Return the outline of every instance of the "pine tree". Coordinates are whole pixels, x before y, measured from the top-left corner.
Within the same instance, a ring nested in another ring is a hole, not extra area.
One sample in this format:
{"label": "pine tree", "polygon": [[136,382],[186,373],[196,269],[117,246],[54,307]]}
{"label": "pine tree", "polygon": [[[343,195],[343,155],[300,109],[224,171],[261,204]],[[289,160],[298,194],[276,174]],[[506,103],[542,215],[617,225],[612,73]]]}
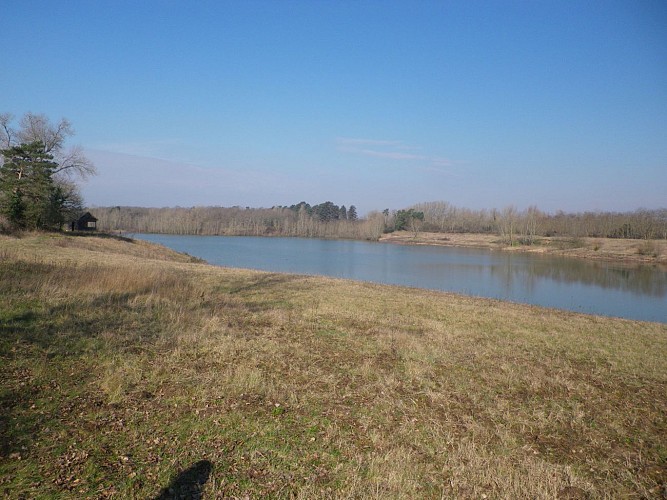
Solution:
{"label": "pine tree", "polygon": [[55,221],[54,214],[60,208],[61,198],[57,196],[57,189],[53,179],[54,172],[58,166],[53,160],[53,156],[45,152],[43,142],[36,141],[31,143],[14,146],[0,151],[4,159],[3,163],[0,167],[0,211],[15,227],[31,229],[38,229],[52,227]]}
{"label": "pine tree", "polygon": [[340,216],[340,208],[331,201],[327,201],[323,203],[313,207],[313,211],[320,221],[326,222],[334,220],[338,220]]}

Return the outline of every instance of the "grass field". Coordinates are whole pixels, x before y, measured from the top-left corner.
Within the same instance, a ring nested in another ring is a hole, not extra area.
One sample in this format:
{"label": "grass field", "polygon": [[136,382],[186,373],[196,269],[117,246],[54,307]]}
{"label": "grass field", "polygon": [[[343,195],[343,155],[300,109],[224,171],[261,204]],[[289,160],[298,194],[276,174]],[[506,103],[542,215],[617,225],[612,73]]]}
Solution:
{"label": "grass field", "polygon": [[667,325],[604,318],[435,292],[339,280],[212,267],[148,243],[110,238],[35,234],[17,238],[0,236],[0,495],[11,498],[60,497],[167,498],[203,490],[204,498],[620,498],[659,498],[667,495]]}

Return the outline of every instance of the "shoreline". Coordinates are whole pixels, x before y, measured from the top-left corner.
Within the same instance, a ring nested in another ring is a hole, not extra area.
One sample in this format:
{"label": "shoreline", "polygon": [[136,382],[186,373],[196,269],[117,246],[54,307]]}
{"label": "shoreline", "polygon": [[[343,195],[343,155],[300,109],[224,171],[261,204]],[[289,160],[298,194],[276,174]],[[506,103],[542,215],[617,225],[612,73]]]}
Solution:
{"label": "shoreline", "polygon": [[509,246],[503,243],[498,235],[491,234],[445,233],[420,232],[416,234],[407,230],[382,235],[378,241],[383,243],[471,248],[495,250],[510,252],[521,252],[563,256],[580,259],[614,262],[629,264],[654,265],[667,268],[667,240],[640,240],[601,238],[537,237],[534,245],[527,245]]}

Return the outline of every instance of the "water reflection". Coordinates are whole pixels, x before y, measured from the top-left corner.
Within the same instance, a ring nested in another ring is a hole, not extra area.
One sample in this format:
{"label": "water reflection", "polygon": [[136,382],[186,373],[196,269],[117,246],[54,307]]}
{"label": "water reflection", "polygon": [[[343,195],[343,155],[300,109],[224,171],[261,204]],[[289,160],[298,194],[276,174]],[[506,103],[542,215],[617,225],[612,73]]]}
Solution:
{"label": "water reflection", "polygon": [[536,280],[545,278],[560,283],[579,283],[596,286],[606,289],[616,289],[639,295],[649,295],[659,297],[667,296],[667,272],[662,271],[656,267],[643,265],[631,266],[621,264],[605,262],[591,262],[565,258],[536,256],[527,259],[511,254],[505,257],[505,263],[491,266],[491,273],[500,276],[504,276],[508,281],[507,286],[511,285],[510,281],[516,277],[526,280],[526,286],[532,287]]}

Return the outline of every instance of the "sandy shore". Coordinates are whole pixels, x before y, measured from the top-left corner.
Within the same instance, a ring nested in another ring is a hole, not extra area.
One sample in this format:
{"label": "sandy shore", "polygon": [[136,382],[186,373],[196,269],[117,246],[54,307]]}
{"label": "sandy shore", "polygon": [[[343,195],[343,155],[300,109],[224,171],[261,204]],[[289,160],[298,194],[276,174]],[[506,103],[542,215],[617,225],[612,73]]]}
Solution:
{"label": "sandy shore", "polygon": [[631,263],[656,264],[667,266],[667,240],[642,240],[599,238],[573,238],[539,237],[533,245],[508,246],[497,235],[481,234],[438,233],[423,232],[415,233],[403,231],[383,235],[380,239],[381,242],[400,244],[482,248],[504,251],[543,253],[586,259],[616,261]]}

